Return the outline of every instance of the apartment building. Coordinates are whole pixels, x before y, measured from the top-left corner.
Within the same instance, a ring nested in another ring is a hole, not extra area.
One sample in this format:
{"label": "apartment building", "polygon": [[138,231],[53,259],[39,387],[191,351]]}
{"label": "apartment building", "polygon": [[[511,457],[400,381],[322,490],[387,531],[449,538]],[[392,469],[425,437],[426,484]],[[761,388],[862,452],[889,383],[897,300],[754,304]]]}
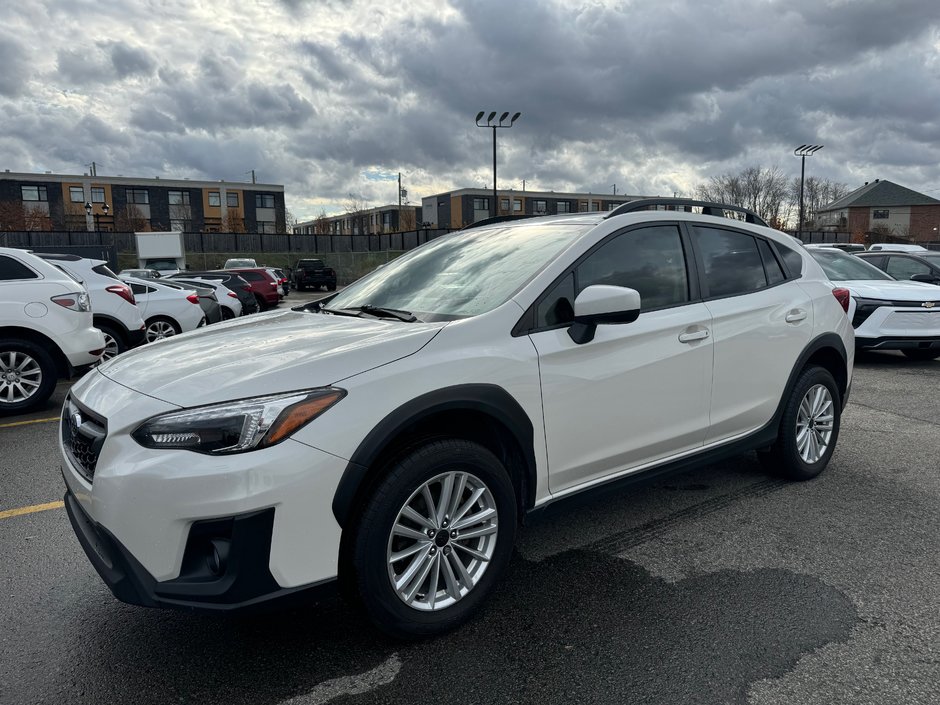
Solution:
{"label": "apartment building", "polygon": [[421,208],[409,205],[385,205],[332,216],[326,216],[299,223],[292,228],[293,234],[350,235],[358,235],[377,234],[415,230],[421,227]]}
{"label": "apartment building", "polygon": [[5,171],[0,174],[0,230],[93,231],[145,231],[178,230],[188,232],[286,232],[284,185],[218,181],[206,181],[90,175],[72,175],[20,173]]}
{"label": "apartment building", "polygon": [[[502,190],[497,192],[496,214],[500,216],[507,215],[550,215],[580,212],[609,211],[626,202],[644,197],[636,195],[621,195],[550,191],[544,192]],[[433,227],[447,227],[456,229],[493,216],[492,200],[493,190],[465,188],[422,198],[421,221]]]}

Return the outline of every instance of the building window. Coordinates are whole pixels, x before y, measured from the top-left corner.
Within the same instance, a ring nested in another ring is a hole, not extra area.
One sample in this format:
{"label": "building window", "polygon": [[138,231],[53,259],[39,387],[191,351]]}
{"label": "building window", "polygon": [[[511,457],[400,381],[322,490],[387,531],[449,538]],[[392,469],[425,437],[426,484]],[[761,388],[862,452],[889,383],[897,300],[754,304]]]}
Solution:
{"label": "building window", "polygon": [[522,210],[522,200],[520,199],[514,199],[513,204],[513,212],[521,212]]}
{"label": "building window", "polygon": [[79,186],[70,186],[69,189],[69,195],[71,203],[80,203],[84,202],[84,192],[83,187]]}
{"label": "building window", "polygon": [[22,201],[40,201],[44,202],[48,200],[46,186],[22,186],[21,189]]}
{"label": "building window", "polygon": [[474,210],[489,210],[489,198],[473,198],[473,206]]}
{"label": "building window", "polygon": [[238,208],[239,204],[239,200],[238,193],[234,192],[227,192],[226,195],[227,206],[231,208]]}
{"label": "building window", "polygon": [[571,213],[571,205],[569,201],[558,201],[556,204],[556,213]]}
{"label": "building window", "polygon": [[92,187],[91,189],[92,203],[105,203],[105,189],[102,187]]}
{"label": "building window", "polygon": [[391,227],[391,212],[387,212],[383,213],[383,225],[387,227]]}
{"label": "building window", "polygon": [[174,231],[183,232],[192,232],[192,221],[185,219],[170,219],[170,230]]}
{"label": "building window", "polygon": [[274,221],[258,221],[258,232],[264,234],[272,234],[276,232],[276,227]]}
{"label": "building window", "polygon": [[221,207],[221,199],[219,191],[209,191],[208,194],[208,205],[211,207]]}
{"label": "building window", "polygon": [[500,210],[504,211],[508,211],[509,209],[509,199],[507,198],[501,198],[500,201]]}
{"label": "building window", "polygon": [[889,219],[889,210],[873,210],[872,217],[874,219]]}
{"label": "building window", "polygon": [[547,213],[547,202],[544,200],[534,200],[533,212],[542,214]]}
{"label": "building window", "polygon": [[591,201],[590,205],[590,209],[592,212],[599,211],[600,209],[600,204],[599,202]]}
{"label": "building window", "polygon": [[608,211],[612,211],[614,210],[622,204],[618,202],[608,202],[607,205],[607,209]]}
{"label": "building window", "polygon": [[126,199],[128,204],[139,204],[144,205],[149,204],[149,192],[145,189],[126,189]]}
{"label": "building window", "polygon": [[273,194],[256,194],[255,199],[256,204],[256,208],[274,208],[274,198]]}
{"label": "building window", "polygon": [[190,193],[187,191],[168,191],[168,197],[169,205],[174,206],[172,205],[181,206],[179,205],[190,206]]}
{"label": "building window", "polygon": [[588,210],[588,203],[584,201],[580,201],[582,202],[579,202],[579,212],[587,212]]}

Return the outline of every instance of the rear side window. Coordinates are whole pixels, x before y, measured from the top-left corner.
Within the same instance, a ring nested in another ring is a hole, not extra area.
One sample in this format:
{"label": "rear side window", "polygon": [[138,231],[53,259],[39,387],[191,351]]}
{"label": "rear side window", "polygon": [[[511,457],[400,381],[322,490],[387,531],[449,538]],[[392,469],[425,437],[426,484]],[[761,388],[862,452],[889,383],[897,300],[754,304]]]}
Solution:
{"label": "rear side window", "polygon": [[784,262],[789,273],[789,278],[794,279],[802,276],[803,258],[801,254],[794,250],[779,243],[775,244]]}
{"label": "rear side window", "polygon": [[148,291],[148,287],[135,283],[131,283],[130,286],[132,291],[135,296],[145,295]]}
{"label": "rear side window", "polygon": [[119,278],[115,275],[113,271],[108,268],[107,265],[102,264],[93,267],[92,270],[98,274],[104,276],[114,279],[118,280]]}
{"label": "rear side window", "polygon": [[248,281],[264,281],[264,276],[259,273],[255,272],[242,272],[238,275],[240,276]]}
{"label": "rear side window", "polygon": [[767,287],[768,281],[756,239],[750,235],[721,229],[696,226],[694,230],[705,268],[705,282],[708,297],[719,297],[739,295],[755,291]]}
{"label": "rear side window", "polygon": [[34,279],[38,278],[37,274],[27,266],[9,256],[0,256],[0,281],[4,281]]}
{"label": "rear side window", "polygon": [[758,239],[758,246],[764,266],[766,276],[769,284],[772,285],[785,281],[786,277],[780,264],[773,253],[772,249],[766,241]]}

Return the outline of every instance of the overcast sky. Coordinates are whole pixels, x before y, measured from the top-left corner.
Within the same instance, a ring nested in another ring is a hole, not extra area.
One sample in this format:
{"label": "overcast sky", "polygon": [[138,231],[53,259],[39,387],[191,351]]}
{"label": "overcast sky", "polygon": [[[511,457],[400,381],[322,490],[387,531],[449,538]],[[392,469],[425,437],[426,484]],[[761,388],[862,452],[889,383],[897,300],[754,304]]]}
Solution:
{"label": "overcast sky", "polygon": [[400,170],[410,201],[453,188],[492,186],[491,132],[473,126],[477,111],[522,111],[514,128],[499,131],[499,187],[533,190],[612,192],[634,194],[688,193],[710,176],[758,164],[800,174],[793,148],[807,142],[826,146],[807,162],[807,172],[855,186],[882,177],[940,198],[940,0],[586,0],[582,1],[424,0],[380,4],[348,0],[238,0],[35,0],[5,4],[0,36],[0,169],[81,174],[94,159],[99,174],[245,180],[254,168],[260,182],[285,184],[288,208],[300,219],[341,211],[351,192],[371,206],[397,202],[395,178]]}

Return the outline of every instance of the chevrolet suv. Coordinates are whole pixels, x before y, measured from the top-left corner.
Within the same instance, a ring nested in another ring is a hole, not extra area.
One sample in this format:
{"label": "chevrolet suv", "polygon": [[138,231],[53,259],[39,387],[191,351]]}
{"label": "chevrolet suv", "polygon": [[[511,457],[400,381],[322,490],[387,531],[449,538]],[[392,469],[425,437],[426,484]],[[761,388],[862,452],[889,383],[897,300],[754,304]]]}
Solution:
{"label": "chevrolet suv", "polygon": [[798,242],[738,208],[678,199],[652,199],[628,203],[612,211],[477,224],[419,247],[326,299],[217,326],[130,352],[102,365],[72,388],[63,410],[60,446],[70,521],[91,562],[119,600],[141,605],[227,611],[324,589],[337,582],[355,595],[378,627],[396,636],[430,635],[452,628],[471,616],[506,570],[522,516],[583,491],[756,449],[765,466],[797,481],[813,478],[827,466],[836,445],[853,370],[854,344],[846,290],[836,288]]}

